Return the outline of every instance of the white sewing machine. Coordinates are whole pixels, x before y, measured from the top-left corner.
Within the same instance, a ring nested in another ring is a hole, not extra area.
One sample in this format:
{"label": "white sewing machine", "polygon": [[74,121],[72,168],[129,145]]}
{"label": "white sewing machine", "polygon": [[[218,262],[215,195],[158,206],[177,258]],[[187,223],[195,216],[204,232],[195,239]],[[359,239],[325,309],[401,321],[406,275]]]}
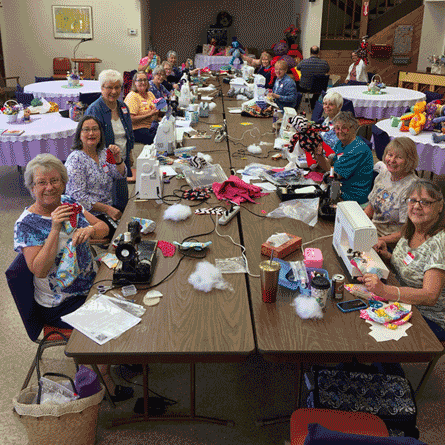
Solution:
{"label": "white sewing machine", "polygon": [[136,185],[137,199],[157,199],[162,197],[162,187],[163,183],[161,178],[160,165],[157,159],[157,151],[155,145],[145,145],[141,153],[137,159]]}
{"label": "white sewing machine", "polygon": [[374,225],[364,212],[360,205],[354,201],[344,201],[338,203],[335,220],[335,224],[333,238],[333,246],[337,254],[343,261],[352,279],[362,275],[359,269],[351,264],[351,259],[358,256],[366,261],[364,265],[369,273],[376,273],[384,279],[388,279],[389,271],[379,256],[372,248],[378,241],[377,231]]}
{"label": "white sewing machine", "polygon": [[249,80],[249,78],[253,76],[255,68],[251,66],[247,65],[247,63],[243,63],[242,68],[241,66],[241,71],[243,79],[247,81]]}
{"label": "white sewing machine", "polygon": [[263,101],[265,100],[266,92],[265,86],[266,78],[260,74],[255,74],[254,77],[254,91],[254,100],[257,101],[261,100]]}
{"label": "white sewing machine", "polygon": [[173,154],[176,147],[175,120],[174,116],[169,111],[162,119],[158,127],[154,140],[154,144],[157,151],[162,152],[167,152],[167,154]]}

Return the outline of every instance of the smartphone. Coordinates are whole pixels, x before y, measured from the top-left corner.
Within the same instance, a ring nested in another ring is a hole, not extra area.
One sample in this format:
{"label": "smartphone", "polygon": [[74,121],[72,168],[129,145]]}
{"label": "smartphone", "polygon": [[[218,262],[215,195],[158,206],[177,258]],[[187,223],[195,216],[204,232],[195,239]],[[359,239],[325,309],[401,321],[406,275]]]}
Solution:
{"label": "smartphone", "polygon": [[337,307],[343,312],[345,313],[358,310],[365,309],[368,307],[366,303],[360,299],[355,299],[353,300],[345,301],[337,303]]}

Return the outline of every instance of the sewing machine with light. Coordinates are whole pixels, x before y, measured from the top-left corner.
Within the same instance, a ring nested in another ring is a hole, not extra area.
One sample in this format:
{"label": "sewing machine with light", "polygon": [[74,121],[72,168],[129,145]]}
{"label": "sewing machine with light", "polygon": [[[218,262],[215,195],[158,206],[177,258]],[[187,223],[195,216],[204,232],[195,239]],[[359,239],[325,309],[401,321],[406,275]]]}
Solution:
{"label": "sewing machine with light", "polygon": [[167,152],[167,154],[173,154],[176,147],[175,118],[172,114],[170,107],[169,110],[162,119],[158,127],[154,140],[154,144],[157,151],[162,152]]}
{"label": "sewing machine with light", "polygon": [[338,256],[343,260],[344,264],[352,279],[362,275],[361,271],[351,263],[352,259],[356,258],[360,260],[366,272],[375,273],[381,278],[387,280],[389,271],[379,256],[372,247],[378,242],[377,230],[375,226],[364,212],[360,205],[354,201],[344,201],[338,203],[335,220],[335,224],[333,238],[333,246]]}
{"label": "sewing machine with light", "polygon": [[155,145],[145,145],[141,153],[137,159],[136,180],[136,185],[137,199],[147,200],[150,199],[159,199],[162,195],[163,192],[162,187],[163,183],[162,181],[159,161],[157,159],[157,151]]}

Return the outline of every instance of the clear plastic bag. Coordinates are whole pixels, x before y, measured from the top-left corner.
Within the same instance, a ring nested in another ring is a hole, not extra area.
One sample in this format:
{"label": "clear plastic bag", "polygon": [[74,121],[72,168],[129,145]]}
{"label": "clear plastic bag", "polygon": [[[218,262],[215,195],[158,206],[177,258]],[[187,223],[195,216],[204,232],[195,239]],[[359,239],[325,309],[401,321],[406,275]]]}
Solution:
{"label": "clear plastic bag", "polygon": [[247,273],[246,264],[245,259],[241,256],[242,257],[237,257],[221,259],[215,259],[215,263],[216,267],[220,270],[222,274],[229,273]]}
{"label": "clear plastic bag", "polygon": [[318,221],[318,216],[319,198],[314,198],[312,199],[305,199],[291,200],[280,203],[279,207],[266,215],[267,217],[274,218],[278,218],[287,217],[301,221],[313,227]]}
{"label": "clear plastic bag", "polygon": [[[73,401],[79,399],[78,395],[74,392],[72,387],[70,388],[71,384],[69,380],[56,382],[45,377],[40,377],[41,393],[41,398],[40,403],[42,404],[46,403],[61,404]],[[37,394],[35,400],[31,403],[37,403]]]}

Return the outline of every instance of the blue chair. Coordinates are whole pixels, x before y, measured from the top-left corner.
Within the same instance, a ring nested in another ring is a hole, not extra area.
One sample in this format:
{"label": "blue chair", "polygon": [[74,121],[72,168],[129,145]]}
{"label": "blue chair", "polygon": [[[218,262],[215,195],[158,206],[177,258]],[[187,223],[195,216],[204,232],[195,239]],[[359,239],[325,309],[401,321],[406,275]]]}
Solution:
{"label": "blue chair", "polygon": [[429,91],[425,91],[426,98],[426,102],[429,103],[435,100],[440,100],[442,99],[444,95],[441,93],[433,92]]}
{"label": "blue chair", "polygon": [[[316,123],[321,123],[324,121],[324,117],[322,116],[323,112],[323,106],[321,102],[317,101],[314,106],[311,119],[313,121]],[[345,99],[343,101],[343,105],[341,109],[341,111],[350,111],[355,117],[355,113],[353,104],[351,100]],[[326,93],[322,92],[321,94],[323,98],[324,97]]]}
{"label": "blue chair", "polygon": [[16,99],[17,102],[22,104],[25,107],[31,106],[31,103],[34,98],[33,94],[31,93],[27,93],[16,91],[15,95]]}
{"label": "blue chair", "polygon": [[80,93],[79,97],[79,101],[84,104],[89,106],[101,96],[101,93],[99,92],[94,92],[92,93]]}
{"label": "blue chair", "polygon": [[41,77],[35,76],[35,83],[51,81],[55,80],[54,79],[51,75],[51,77]]}
{"label": "blue chair", "polygon": [[374,141],[374,148],[376,155],[379,160],[382,160],[384,151],[386,147],[390,141],[390,138],[388,134],[384,131],[379,128],[375,125],[373,125],[372,128],[372,134]]}
{"label": "blue chair", "polygon": [[[28,267],[23,253],[19,253],[5,272],[7,283],[29,338],[35,343],[40,344],[38,338],[42,330],[44,330],[44,336],[52,331],[62,332],[66,338],[70,336],[72,329],[64,329],[56,328],[46,325],[41,315],[38,303],[34,300],[34,276]],[[66,345],[66,340],[61,340],[55,335],[48,338],[49,342],[45,344],[42,351],[49,347]],[[115,405],[110,394],[97,365],[93,365],[93,368],[106,389],[107,398],[114,407]],[[34,359],[23,384],[22,389],[27,387],[36,367],[36,357]]]}

